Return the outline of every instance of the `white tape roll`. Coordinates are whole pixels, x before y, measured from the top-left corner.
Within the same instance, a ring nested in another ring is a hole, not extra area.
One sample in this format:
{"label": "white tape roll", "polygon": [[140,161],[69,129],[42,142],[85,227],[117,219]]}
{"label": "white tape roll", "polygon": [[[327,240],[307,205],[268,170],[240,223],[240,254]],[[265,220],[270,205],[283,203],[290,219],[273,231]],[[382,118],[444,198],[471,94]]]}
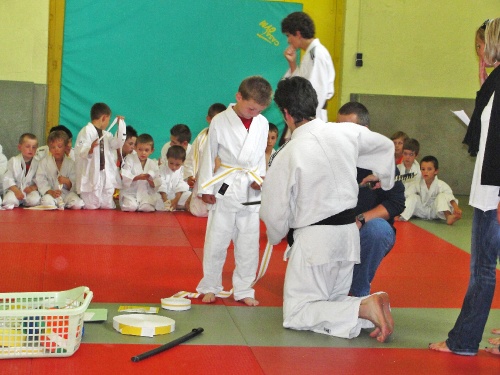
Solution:
{"label": "white tape roll", "polygon": [[161,307],[164,309],[174,311],[185,311],[190,309],[191,307],[191,300],[184,298],[171,297],[169,298],[165,298],[161,299]]}

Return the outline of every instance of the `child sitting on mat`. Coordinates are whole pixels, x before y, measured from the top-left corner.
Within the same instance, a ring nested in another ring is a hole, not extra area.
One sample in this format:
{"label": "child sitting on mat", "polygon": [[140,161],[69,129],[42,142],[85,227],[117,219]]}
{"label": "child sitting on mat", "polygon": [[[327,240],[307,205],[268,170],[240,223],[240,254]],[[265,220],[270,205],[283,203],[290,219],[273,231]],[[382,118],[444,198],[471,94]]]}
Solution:
{"label": "child sitting on mat", "polygon": [[135,152],[128,155],[124,160],[121,171],[122,177],[122,188],[120,192],[120,206],[122,211],[136,211],[151,212],[156,210],[157,204],[157,193],[162,185],[157,162],[149,157],[154,151],[154,141],[150,134],[142,134],[137,137],[136,143]]}
{"label": "child sitting on mat", "polygon": [[21,205],[29,207],[40,205],[40,194],[37,186],[35,177],[39,161],[38,157],[35,156],[38,143],[37,137],[33,134],[29,133],[25,133],[20,136],[18,147],[20,154],[13,157],[8,161],[7,170],[3,179],[3,187],[5,191],[3,202],[3,208],[8,209],[12,209]]}
{"label": "child sitting on mat", "polygon": [[165,157],[166,162],[161,165],[160,168],[161,186],[159,190],[162,202],[164,206],[164,210],[171,211],[184,208],[186,201],[189,197],[191,195],[188,184],[183,179],[182,166],[186,157],[186,151],[182,146],[174,145],[167,150]]}

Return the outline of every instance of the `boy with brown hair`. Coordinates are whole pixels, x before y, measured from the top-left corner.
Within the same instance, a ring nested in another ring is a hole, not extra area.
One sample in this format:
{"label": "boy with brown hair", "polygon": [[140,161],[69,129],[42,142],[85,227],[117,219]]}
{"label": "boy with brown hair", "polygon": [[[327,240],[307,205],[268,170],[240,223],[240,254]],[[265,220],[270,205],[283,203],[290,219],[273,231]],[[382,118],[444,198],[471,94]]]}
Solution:
{"label": "boy with brown hair", "polygon": [[[234,299],[250,306],[258,305],[252,285],[256,274],[259,258],[259,249],[260,225],[258,205],[242,205],[242,203],[260,200],[260,187],[266,170],[265,161],[265,152],[269,127],[267,119],[260,114],[271,103],[272,89],[268,81],[259,76],[252,76],[242,81],[236,94],[236,104],[230,106],[212,120],[208,137],[207,145],[201,159],[198,181],[200,185],[198,195],[202,196],[203,201],[208,204],[209,211],[204,249],[203,266],[204,275],[197,288],[198,292],[204,294],[203,302],[211,304],[222,290],[222,271],[228,247],[232,239],[234,245],[234,253],[236,266],[233,275]],[[217,155],[221,161],[221,167],[214,174],[214,166]]]}
{"label": "boy with brown hair", "polygon": [[142,134],[137,137],[135,148],[135,153],[131,153],[124,159],[124,163],[121,170],[123,187],[120,192],[120,206],[122,211],[133,211],[152,212],[156,210],[157,193],[161,185],[161,181],[157,162],[149,157],[154,151],[154,141],[151,135],[147,134]]}
{"label": "boy with brown hair", "polygon": [[47,144],[49,153],[40,161],[36,176],[37,185],[39,190],[42,195],[41,204],[45,206],[52,206],[57,207],[61,210],[65,208],[74,209],[80,209],[84,206],[84,202],[75,192],[74,184],[76,176],[75,163],[67,154],[67,147],[69,140],[67,133],[62,130],[51,131],[47,139]]}
{"label": "boy with brown hair", "polygon": [[[109,123],[111,116],[111,109],[104,103],[95,103],[92,107],[90,113],[91,120],[87,125],[82,128],[77,137],[75,149],[76,169],[77,173],[76,180],[76,186],[77,192],[81,197],[85,203],[85,209],[115,209],[115,204],[113,198],[113,194],[116,188],[121,188],[121,182],[115,156],[116,150],[122,147],[124,139],[120,137],[114,137],[110,132],[105,130]],[[124,118],[118,115],[118,119]]]}
{"label": "boy with brown hair", "polygon": [[12,209],[21,205],[29,207],[40,205],[40,194],[37,186],[35,177],[38,166],[39,159],[35,156],[38,143],[37,137],[33,134],[29,133],[23,133],[19,139],[18,146],[20,153],[9,160],[7,166],[7,170],[3,179],[3,187],[5,191],[3,203],[3,208],[8,209]]}

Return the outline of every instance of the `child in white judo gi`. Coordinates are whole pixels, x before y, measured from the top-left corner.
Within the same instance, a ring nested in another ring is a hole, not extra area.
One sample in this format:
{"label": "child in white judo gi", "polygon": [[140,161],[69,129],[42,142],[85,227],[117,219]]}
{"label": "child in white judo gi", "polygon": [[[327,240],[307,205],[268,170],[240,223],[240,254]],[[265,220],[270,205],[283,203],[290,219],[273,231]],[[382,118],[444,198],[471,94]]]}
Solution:
{"label": "child in white judo gi", "polygon": [[154,151],[154,142],[152,137],[148,134],[142,134],[137,137],[135,149],[136,153],[132,153],[125,157],[121,170],[122,178],[122,188],[120,191],[120,206],[122,211],[136,211],[151,212],[156,210],[157,198],[157,193],[161,185],[161,180],[157,161],[149,158]]}
{"label": "child in white judo gi", "polygon": [[8,161],[7,157],[3,154],[3,148],[0,144],[0,206],[2,203],[2,197],[4,192],[3,187],[3,178],[7,170],[7,165]]}
{"label": "child in white judo gi", "polygon": [[160,166],[161,187],[158,189],[163,203],[164,210],[168,211],[172,211],[185,208],[186,201],[190,196],[189,185],[183,179],[183,174],[182,167],[186,157],[186,151],[182,146],[174,145],[169,148],[165,156],[166,162]]}
{"label": "child in white judo gi", "polygon": [[[51,132],[58,131],[63,131],[67,134],[68,138],[68,140],[65,148],[65,152],[67,156],[74,160],[75,160],[74,151],[72,147],[72,141],[73,135],[71,131],[65,126],[63,125],[56,125],[58,126],[53,126],[49,131],[49,135]],[[37,148],[37,151],[36,156],[41,160],[48,154],[49,150],[48,144]]]}
{"label": "child in white judo gi", "polygon": [[8,209],[12,209],[21,205],[29,207],[40,205],[40,194],[36,182],[36,172],[38,167],[39,159],[35,156],[38,143],[37,137],[33,134],[29,133],[25,133],[19,138],[18,149],[21,153],[11,158],[8,162],[7,166],[7,170],[3,178],[3,187],[5,191],[3,202],[3,208]]}
{"label": "child in white judo gi", "polygon": [[[111,109],[104,103],[97,103],[92,106],[90,113],[91,120],[79,133],[77,137],[75,150],[76,166],[76,186],[77,192],[81,197],[85,203],[85,209],[113,209],[116,207],[113,199],[113,194],[116,188],[121,188],[121,182],[117,167],[115,154],[116,150],[122,147],[124,140],[121,136],[114,137],[111,133],[105,130],[109,123],[111,115]],[[118,119],[124,119],[119,116]]]}
{"label": "child in white judo gi", "polygon": [[[207,127],[201,131],[195,139],[190,150],[187,154],[183,167],[183,172],[184,178],[192,189],[192,193],[186,201],[185,208],[195,216],[200,217],[208,217],[208,210],[206,205],[197,194],[198,190],[197,178],[201,156],[206,145],[206,141],[208,138],[209,127]],[[207,123],[210,124],[214,116],[228,108],[223,103],[214,103],[209,107],[206,119]]]}
{"label": "child in white judo gi", "polygon": [[[321,44],[319,39],[315,37],[315,26],[313,21],[308,14],[301,12],[295,12],[288,15],[281,23],[281,31],[286,35],[289,46],[285,50],[284,54],[290,69],[286,72],[285,77],[298,76],[308,79],[313,86],[317,94],[318,102],[316,117],[327,121],[327,102],[334,96],[334,87],[335,71],[332,59],[327,49]],[[299,66],[297,63],[297,49],[301,49],[303,52]]]}
{"label": "child in white judo gi", "polygon": [[315,118],[317,103],[315,92],[310,82],[302,77],[292,77],[279,82],[274,99],[292,133],[291,139],[275,156],[268,170],[262,188],[261,218],[266,224],[268,239],[271,244],[278,244],[286,236],[290,245],[285,254],[288,259],[284,288],[283,313],[283,326],[290,329],[307,330],[338,337],[353,338],[359,335],[362,328],[375,328],[369,335],[384,343],[393,332],[394,324],[387,294],[382,292],[363,297],[348,296],[352,280],[354,264],[360,262],[360,240],[355,211],[358,198],[357,167],[372,170],[377,176],[372,175],[365,178],[365,182],[379,180],[382,188],[387,191],[394,186],[394,145],[389,139],[364,127],[346,123],[331,124]]}
{"label": "child in white judo gi", "polygon": [[135,153],[135,149],[138,135],[137,131],[131,126],[127,124],[126,129],[126,136],[125,141],[121,149],[117,150],[116,155],[117,159],[116,163],[118,168],[121,169],[125,157],[130,154]]}
{"label": "child in white judo gi", "polygon": [[405,209],[399,218],[399,221],[408,221],[413,216],[429,220],[434,219],[439,219],[446,220],[447,224],[451,225],[458,220],[461,219],[462,211],[458,205],[458,201],[454,196],[452,191],[448,184],[438,179],[437,175],[439,170],[438,160],[433,156],[426,156],[420,161],[421,175],[408,186],[405,191]]}
{"label": "child in white judo gi", "polygon": [[[203,302],[211,304],[222,290],[222,271],[228,247],[232,239],[234,244],[235,268],[232,281],[234,292],[234,299],[251,306],[258,305],[252,285],[256,275],[259,257],[259,240],[260,234],[259,205],[242,205],[242,203],[260,201],[260,186],[266,170],[265,161],[265,152],[269,127],[267,119],[260,113],[270,104],[272,92],[270,84],[263,77],[253,76],[242,81],[236,94],[236,104],[230,106],[223,112],[214,117],[211,124],[206,148],[203,153],[199,173],[199,189],[198,193],[209,206],[209,211],[203,257],[203,277],[197,288],[198,293],[204,294]],[[217,155],[221,158],[221,166],[214,175],[214,166]]]}
{"label": "child in white judo gi", "polygon": [[265,152],[266,162],[266,168],[268,168],[270,158],[277,152],[274,148],[275,145],[279,136],[279,134],[278,129],[276,125],[272,123],[269,123],[269,130],[268,135],[267,144]]}
{"label": "child in white judo gi", "polygon": [[188,126],[184,124],[177,124],[172,127],[170,131],[170,141],[168,142],[162,147],[159,162],[161,164],[166,162],[166,158],[165,156],[169,148],[174,145],[178,145],[183,147],[185,149],[187,154],[191,151],[191,145],[190,143],[192,135],[190,130]]}
{"label": "child in white judo gi", "polygon": [[75,192],[75,187],[76,171],[75,162],[66,154],[69,136],[63,130],[58,130],[50,132],[47,140],[48,149],[48,153],[39,163],[36,175],[36,179],[39,191],[42,196],[41,200],[41,204],[45,206],[53,206],[62,209],[66,208],[73,209],[80,209],[84,206],[84,202]]}
{"label": "child in white judo gi", "polygon": [[416,139],[410,138],[404,142],[402,156],[403,154],[402,162],[399,164],[397,166],[401,176],[407,175],[407,177],[403,178],[402,181],[405,186],[406,187],[413,182],[416,177],[421,175],[419,162],[415,159],[418,157],[420,148],[419,142]]}

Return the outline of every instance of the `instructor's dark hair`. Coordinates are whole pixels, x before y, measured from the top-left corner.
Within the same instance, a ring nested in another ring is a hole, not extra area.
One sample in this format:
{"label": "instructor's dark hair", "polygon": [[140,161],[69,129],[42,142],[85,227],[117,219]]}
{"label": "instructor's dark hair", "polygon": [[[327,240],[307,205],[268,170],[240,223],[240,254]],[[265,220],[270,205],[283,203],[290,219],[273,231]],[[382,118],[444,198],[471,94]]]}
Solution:
{"label": "instructor's dark hair", "polygon": [[291,115],[295,122],[300,122],[304,120],[311,120],[315,118],[318,104],[317,94],[312,85],[307,79],[297,76],[294,77],[286,78],[280,81],[274,96],[274,100],[282,113],[284,114],[284,108]]}

